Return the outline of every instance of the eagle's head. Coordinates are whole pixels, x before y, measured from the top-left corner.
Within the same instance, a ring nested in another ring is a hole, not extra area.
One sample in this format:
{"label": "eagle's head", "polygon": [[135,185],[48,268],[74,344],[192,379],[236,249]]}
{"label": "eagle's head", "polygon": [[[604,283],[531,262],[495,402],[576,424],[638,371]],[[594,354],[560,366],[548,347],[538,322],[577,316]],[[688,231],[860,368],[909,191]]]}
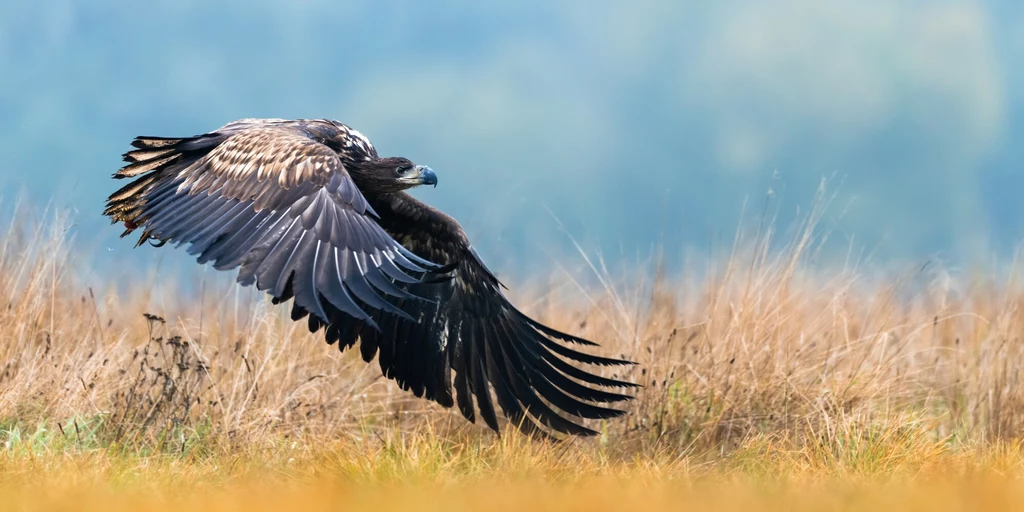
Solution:
{"label": "eagle's head", "polygon": [[388,157],[368,160],[347,164],[346,168],[359,188],[365,192],[372,191],[382,193],[396,192],[404,190],[420,185],[437,185],[437,175],[430,167],[415,164],[405,157]]}

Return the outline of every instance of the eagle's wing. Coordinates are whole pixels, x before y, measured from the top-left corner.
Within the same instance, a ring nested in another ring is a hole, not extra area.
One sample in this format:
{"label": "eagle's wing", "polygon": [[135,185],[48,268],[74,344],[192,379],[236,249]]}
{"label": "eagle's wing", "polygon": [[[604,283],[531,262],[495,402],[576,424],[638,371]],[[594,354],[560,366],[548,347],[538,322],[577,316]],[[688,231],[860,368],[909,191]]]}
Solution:
{"label": "eagle's wing", "polygon": [[372,324],[367,306],[399,316],[408,316],[381,297],[381,293],[410,297],[393,282],[413,282],[434,265],[414,255],[391,238],[373,219],[374,212],[347,173],[336,151],[317,141],[309,130],[344,129],[326,121],[236,121],[213,133],[185,139],[138,138],[132,143],[137,149],[124,154],[128,163],[114,177],[136,179],[110,196],[105,213],[128,227],[123,236],[138,228],[144,229],[140,244],[149,238],[189,245],[189,252],[220,270],[240,267],[238,282],[269,292],[277,302],[295,297],[297,305],[328,319],[327,311],[341,311]]}
{"label": "eagle's wing", "polygon": [[[404,193],[383,195],[370,203],[380,216],[379,224],[409,250],[431,261],[447,264],[437,282],[395,283],[408,293],[430,299],[416,301],[390,299],[393,304],[409,313],[416,321],[408,321],[377,310],[372,317],[380,329],[342,319],[329,323],[326,335],[329,343],[338,342],[342,350],[360,339],[362,356],[368,363],[377,352],[384,375],[395,380],[404,388],[451,408],[456,402],[462,414],[472,422],[476,417],[476,409],[487,425],[497,431],[498,424],[489,389],[493,387],[499,406],[511,421],[527,432],[553,432],[588,435],[597,433],[575,421],[581,418],[610,418],[625,412],[602,405],[632,398],[613,389],[635,387],[634,384],[596,375],[569,362],[606,366],[631,363],[587,354],[565,345],[594,346],[592,342],[547,327],[521,313],[505,297],[495,276],[486,268],[456,221]],[[311,316],[310,330],[322,327]],[[451,370],[455,370],[453,399]]]}

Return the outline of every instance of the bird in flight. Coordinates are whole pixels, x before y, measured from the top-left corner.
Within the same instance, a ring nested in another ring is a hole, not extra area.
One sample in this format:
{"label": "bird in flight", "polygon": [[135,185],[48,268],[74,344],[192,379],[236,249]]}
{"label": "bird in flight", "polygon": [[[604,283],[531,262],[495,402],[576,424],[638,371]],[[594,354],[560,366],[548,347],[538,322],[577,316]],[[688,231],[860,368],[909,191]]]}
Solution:
{"label": "bird in flight", "polygon": [[310,332],[324,330],[326,341],[344,350],[359,341],[360,356],[369,363],[376,354],[383,375],[416,395],[459,410],[472,423],[478,416],[497,433],[500,428],[490,390],[508,421],[529,434],[595,435],[581,420],[612,418],[625,412],[609,405],[631,399],[626,392],[637,385],[587,371],[585,367],[629,365],[629,361],[588,354],[575,348],[597,346],[593,342],[553,329],[521,313],[502,293],[503,286],[482,261],[455,219],[403,192],[418,185],[438,185],[434,170],[401,157],[380,157],[366,136],[338,121],[325,120],[242,119],[200,136],[177,138],[137,136],[114,178],[132,180],[109,197],[103,214],[126,227],[122,237],[141,229],[139,243],[188,245],[187,252],[219,270],[238,269],[237,283],[266,291],[275,305],[292,299],[292,320],[307,319]]}

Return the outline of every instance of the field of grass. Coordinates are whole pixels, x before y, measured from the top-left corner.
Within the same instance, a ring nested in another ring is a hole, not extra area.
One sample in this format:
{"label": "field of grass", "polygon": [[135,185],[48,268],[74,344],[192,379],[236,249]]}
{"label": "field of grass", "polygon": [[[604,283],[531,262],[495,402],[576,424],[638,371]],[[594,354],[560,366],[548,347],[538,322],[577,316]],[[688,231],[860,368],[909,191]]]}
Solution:
{"label": "field of grass", "polygon": [[541,320],[602,343],[601,353],[629,358],[641,363],[616,376],[643,383],[624,418],[595,424],[602,436],[559,443],[532,440],[506,429],[500,437],[450,411],[402,392],[354,352],[341,353],[288,319],[288,310],[232,285],[230,276],[209,277],[198,294],[176,292],[168,277],[110,283],[106,290],[89,284],[60,217],[37,223],[20,216],[0,237],[0,389],[0,501],[7,508],[99,509],[190,508],[321,510],[343,506],[381,510],[456,509],[576,510],[677,509],[684,505],[759,510],[829,509],[868,510],[883,506],[925,510],[1010,507],[1024,499],[1024,393],[1018,384],[1024,364],[1024,289],[1011,271],[959,273],[931,264],[885,271],[868,263],[819,262],[814,217],[788,235],[765,231],[738,236],[730,253],[676,270],[651,263],[649,272],[619,277],[592,262],[598,286],[578,285],[573,271],[553,275],[547,286],[512,285],[516,304]]}

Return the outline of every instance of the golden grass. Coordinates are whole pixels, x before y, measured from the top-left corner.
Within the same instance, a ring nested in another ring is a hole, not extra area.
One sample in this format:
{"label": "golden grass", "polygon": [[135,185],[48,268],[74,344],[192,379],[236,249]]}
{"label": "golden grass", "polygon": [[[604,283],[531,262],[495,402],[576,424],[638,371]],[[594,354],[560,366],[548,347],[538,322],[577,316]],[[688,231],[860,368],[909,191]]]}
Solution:
{"label": "golden grass", "polygon": [[621,510],[639,503],[652,511],[689,505],[744,509],[864,509],[881,506],[932,510],[1008,506],[1024,498],[1024,393],[1020,388],[1024,292],[1012,272],[965,276],[933,266],[886,273],[863,263],[827,263],[819,253],[816,211],[785,240],[769,230],[738,236],[730,254],[676,271],[653,263],[649,272],[616,279],[598,261],[590,266],[600,286],[576,285],[577,272],[560,273],[545,290],[513,297],[531,316],[602,343],[601,353],[625,356],[641,363],[617,376],[643,383],[625,418],[597,424],[601,437],[553,444],[527,439],[508,429],[500,438],[451,411],[403,393],[354,353],[339,353],[257,294],[234,286],[228,274],[202,273],[201,293],[178,292],[175,278],[155,274],[140,282],[111,281],[106,289],[88,286],[61,217],[37,224],[18,216],[0,242],[0,501],[28,507],[71,509],[108,508],[113,496],[122,508],[280,509],[300,502],[302,508],[459,509]]}
{"label": "golden grass", "polygon": [[323,510],[344,507],[380,510],[619,510],[642,507],[646,510],[677,510],[684,506],[744,510],[876,510],[880,507],[920,510],[1010,509],[1024,497],[1020,446],[956,452],[924,447],[921,455],[896,462],[898,468],[885,474],[859,469],[851,471],[815,458],[815,453],[777,447],[758,439],[749,443],[750,453],[726,455],[712,463],[642,455],[631,461],[613,461],[585,452],[570,452],[551,446],[508,440],[488,443],[443,441],[427,433],[389,444],[344,439],[316,446],[300,445],[197,458],[104,451],[9,454],[0,461],[0,504],[66,510],[212,509],[217,510]]}

